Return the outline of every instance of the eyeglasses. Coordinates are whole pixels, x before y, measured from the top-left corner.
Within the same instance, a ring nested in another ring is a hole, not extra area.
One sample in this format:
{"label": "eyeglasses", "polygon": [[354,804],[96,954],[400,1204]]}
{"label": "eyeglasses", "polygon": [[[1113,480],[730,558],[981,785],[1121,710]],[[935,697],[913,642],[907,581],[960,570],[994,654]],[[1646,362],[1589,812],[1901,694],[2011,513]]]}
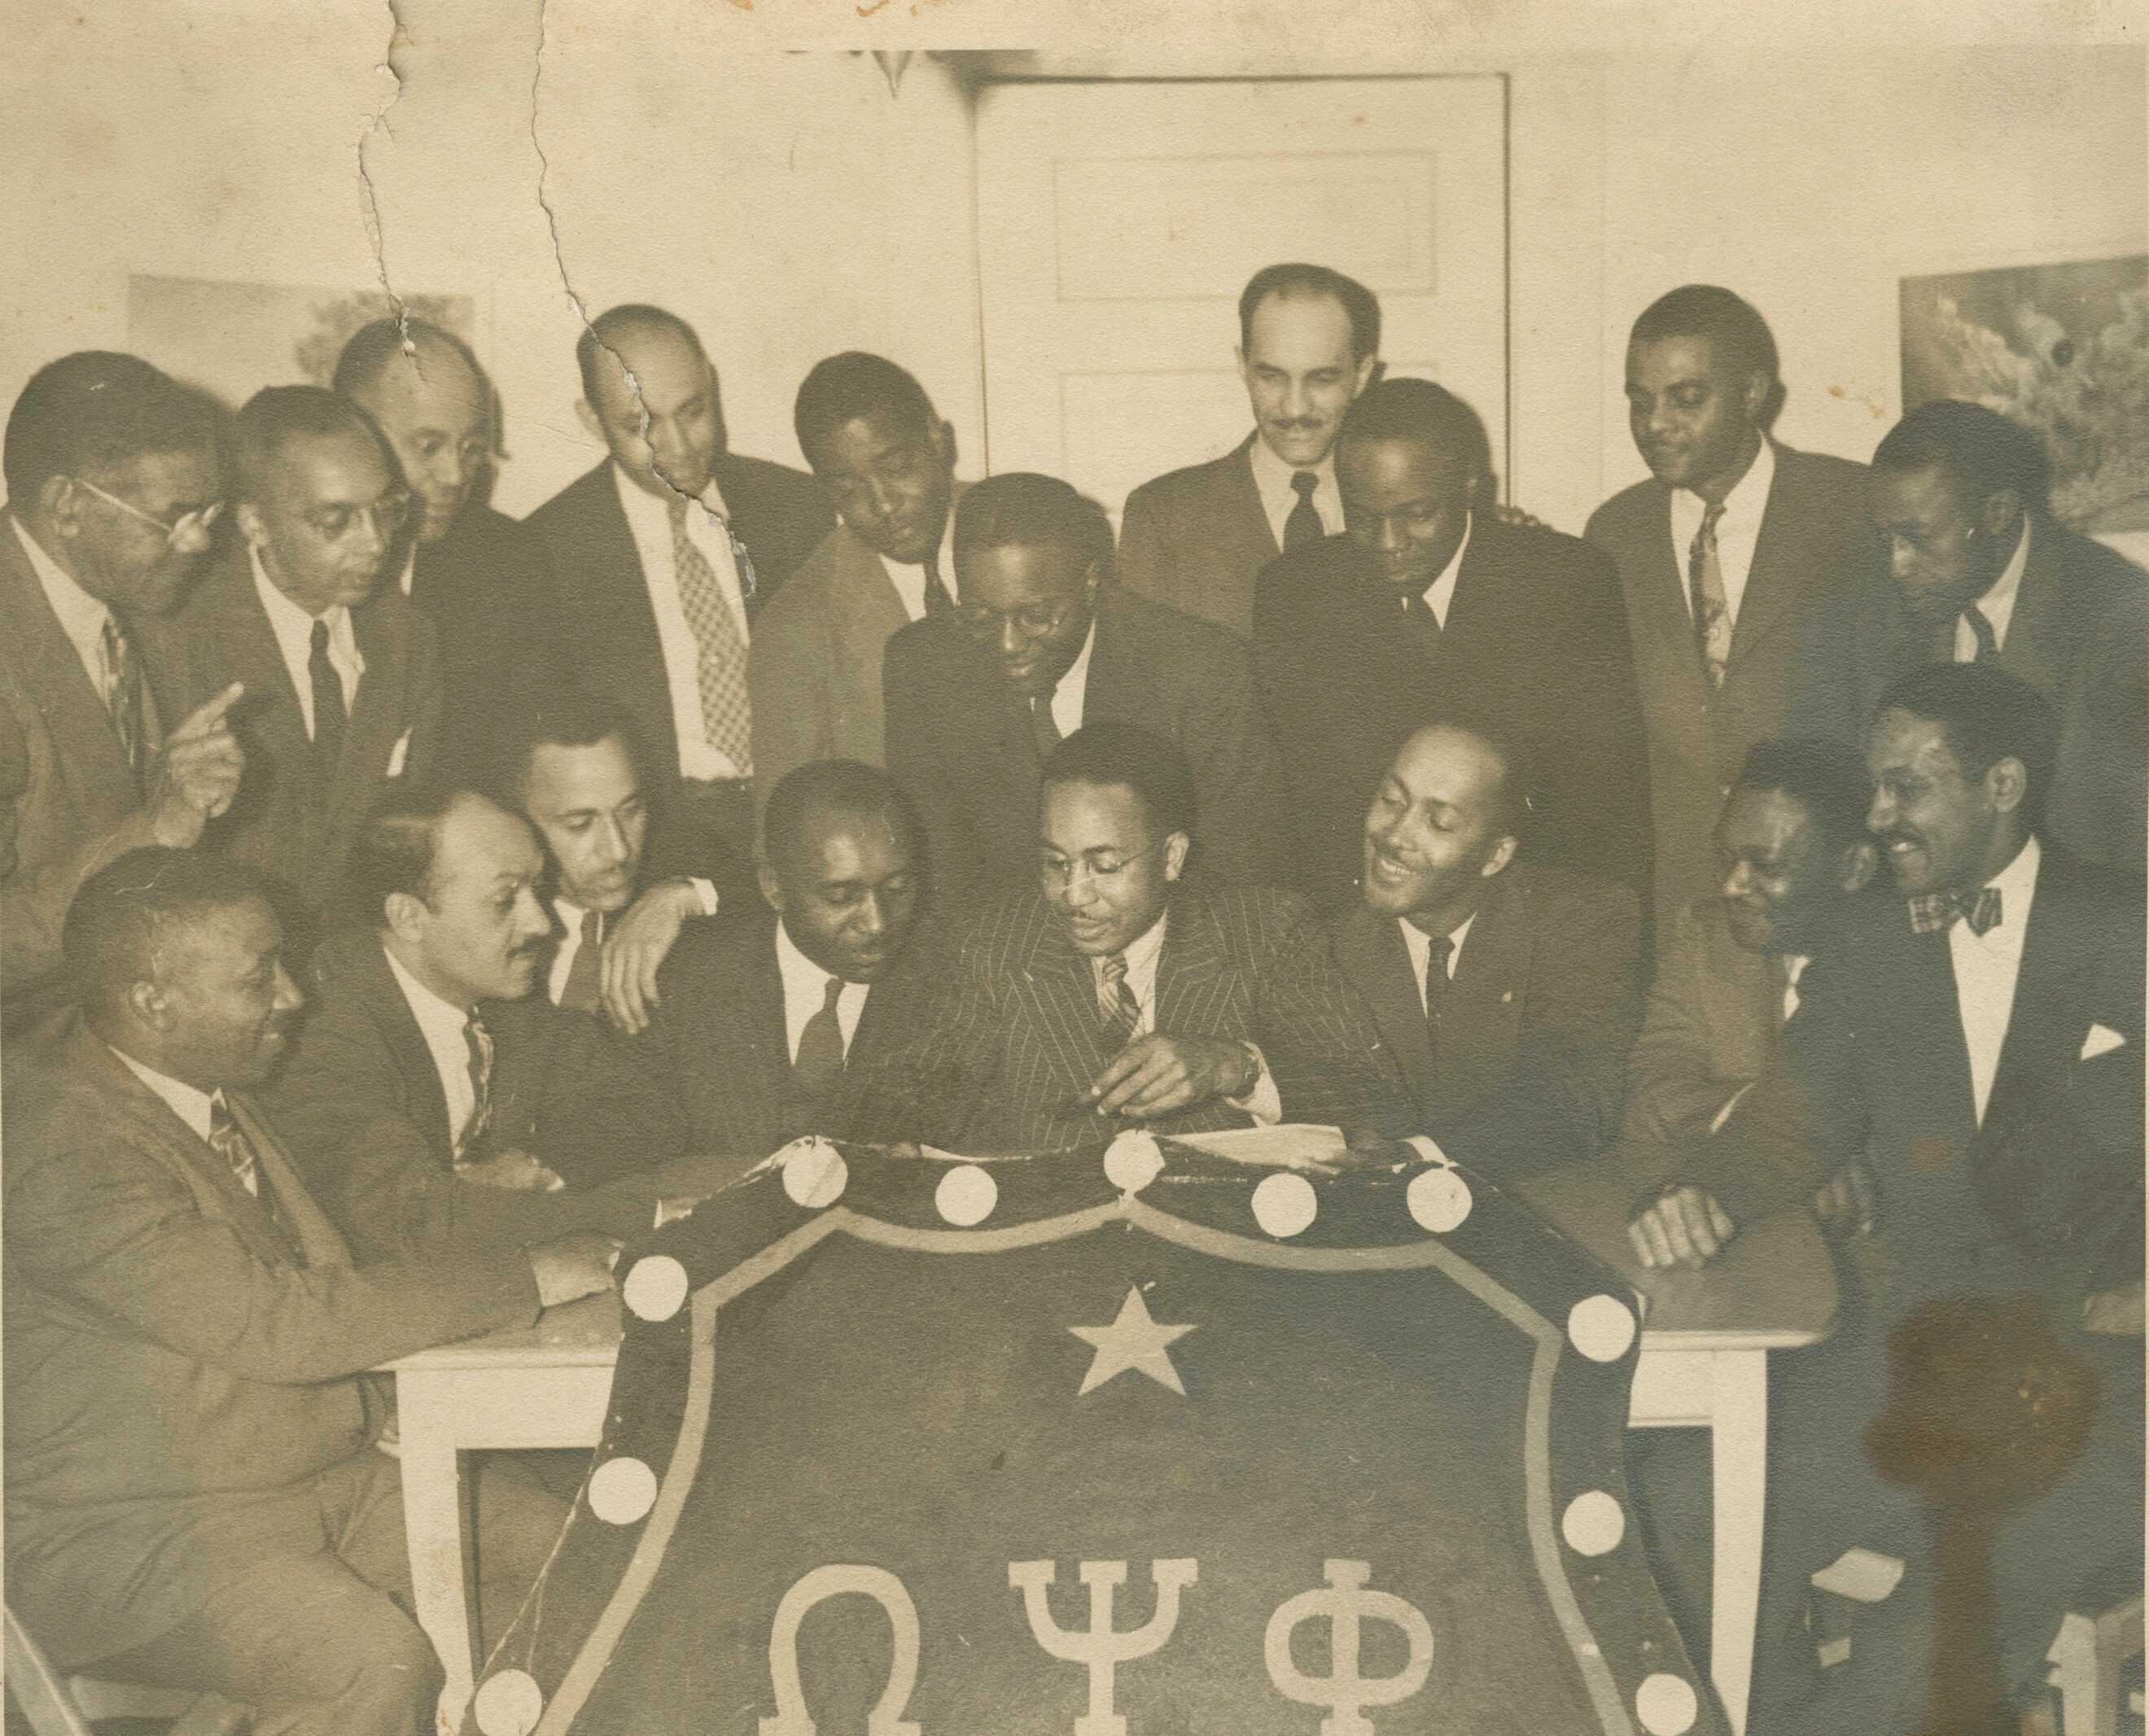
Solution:
{"label": "eyeglasses", "polygon": [[362,516],[369,520],[375,533],[384,542],[392,541],[407,523],[413,505],[410,493],[399,490],[383,496],[369,505],[336,504],[306,511],[301,516],[324,541],[333,542],[342,539]]}
{"label": "eyeglasses", "polygon": [[1084,596],[1056,607],[1040,602],[1009,611],[989,610],[975,605],[959,604],[949,615],[959,628],[970,637],[983,639],[998,637],[1004,624],[1012,623],[1025,638],[1049,637],[1064,625],[1084,603]]}
{"label": "eyeglasses", "polygon": [[1042,879],[1048,888],[1062,891],[1071,887],[1079,875],[1086,879],[1109,880],[1122,874],[1136,863],[1160,852],[1169,841],[1168,836],[1130,855],[1105,848],[1090,852],[1081,858],[1070,859],[1054,854],[1041,855],[1039,865]]}
{"label": "eyeglasses", "polygon": [[224,502],[219,501],[189,510],[173,521],[166,521],[102,488],[78,476],[70,479],[91,494],[164,532],[169,543],[175,544],[185,536],[207,536],[224,510]]}

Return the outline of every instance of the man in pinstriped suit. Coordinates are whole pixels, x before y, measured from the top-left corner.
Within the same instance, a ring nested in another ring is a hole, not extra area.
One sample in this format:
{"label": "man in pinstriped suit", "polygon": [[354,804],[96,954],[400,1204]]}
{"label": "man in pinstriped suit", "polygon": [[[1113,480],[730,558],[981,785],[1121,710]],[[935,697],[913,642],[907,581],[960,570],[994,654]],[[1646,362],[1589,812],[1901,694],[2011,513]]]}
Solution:
{"label": "man in pinstriped suit", "polygon": [[1417,1117],[1395,1061],[1330,955],[1309,908],[1296,895],[1261,887],[1198,893],[1178,886],[1195,828],[1190,773],[1175,747],[1133,725],[1100,721],[1073,732],[1051,752],[1043,772],[1039,888],[1009,896],[970,918],[958,938],[958,959],[913,1039],[888,1053],[863,1085],[857,1135],[984,1151],[1047,1151],[1095,1142],[1130,1122],[1168,1135],[1290,1120],[1365,1127],[1393,1137],[1415,1130]]}

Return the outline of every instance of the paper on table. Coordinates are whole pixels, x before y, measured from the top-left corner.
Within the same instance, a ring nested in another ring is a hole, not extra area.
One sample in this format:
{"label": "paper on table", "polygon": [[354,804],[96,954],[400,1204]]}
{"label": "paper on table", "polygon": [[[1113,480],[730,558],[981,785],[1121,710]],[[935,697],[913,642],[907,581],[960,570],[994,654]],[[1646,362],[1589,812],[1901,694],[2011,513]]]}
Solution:
{"label": "paper on table", "polygon": [[1348,1153],[1343,1135],[1336,1127],[1304,1124],[1284,1124],[1197,1134],[1172,1135],[1174,1141],[1233,1161],[1267,1166],[1301,1168],[1341,1161]]}
{"label": "paper on table", "polygon": [[1860,1547],[1849,1548],[1831,1564],[1810,1577],[1815,1588],[1867,1603],[1880,1603],[1891,1593],[1903,1577],[1906,1565],[1902,1560]]}

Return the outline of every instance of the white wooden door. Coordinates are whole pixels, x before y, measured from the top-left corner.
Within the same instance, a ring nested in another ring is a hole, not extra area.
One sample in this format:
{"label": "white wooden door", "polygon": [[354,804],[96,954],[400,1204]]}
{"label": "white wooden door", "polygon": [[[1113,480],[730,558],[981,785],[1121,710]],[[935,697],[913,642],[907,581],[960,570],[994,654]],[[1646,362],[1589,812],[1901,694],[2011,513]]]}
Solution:
{"label": "white wooden door", "polygon": [[994,472],[1032,469],[1065,476],[1117,515],[1129,490],[1151,476],[1228,451],[1251,425],[1235,363],[1237,295],[1255,269],[1285,259],[1326,264],[1363,282],[1381,298],[1387,372],[1438,379],[1479,410],[1504,470],[1507,364],[1505,84],[1497,76],[989,84],[979,93],[976,150],[988,466]]}

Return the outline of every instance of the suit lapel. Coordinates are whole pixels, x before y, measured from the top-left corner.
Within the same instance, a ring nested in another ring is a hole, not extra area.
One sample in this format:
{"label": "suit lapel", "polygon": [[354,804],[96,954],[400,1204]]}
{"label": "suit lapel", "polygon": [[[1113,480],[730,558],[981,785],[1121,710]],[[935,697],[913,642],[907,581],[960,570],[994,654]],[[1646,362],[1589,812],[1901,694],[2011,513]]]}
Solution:
{"label": "suit lapel", "polygon": [[[1040,1035],[1050,1052],[1058,1077],[1054,1088],[1073,1091],[1086,1087],[1112,1057],[1106,1048],[1091,969],[1039,899],[1034,906],[1034,924],[1023,950],[1017,994],[1026,1003]],[[1061,1106],[1054,1102],[1034,1106],[1048,1115]],[[1164,979],[1160,961],[1160,991]],[[1158,1025],[1163,1029],[1160,1004]]]}
{"label": "suit lapel", "polygon": [[351,1264],[347,1245],[309,1194],[276,1135],[251,1099],[237,1094],[228,1094],[227,1101],[233,1115],[252,1145],[260,1171],[264,1174],[290,1235],[310,1268],[317,1269]]}
{"label": "suit lapel", "polygon": [[365,667],[355,694],[332,784],[332,799],[323,818],[331,844],[353,832],[364,817],[376,777],[385,773],[406,712],[409,681],[406,603],[399,595],[378,597],[352,611],[352,627]]}
{"label": "suit lapel", "polygon": [[792,1069],[782,979],[776,953],[775,926],[773,923],[756,938],[740,1010],[746,1028],[742,1031],[742,1059],[751,1074],[741,1100],[766,1104],[768,1120],[752,1143],[753,1149],[773,1150],[785,1137],[785,1109],[792,1096]]}
{"label": "suit lapel", "polygon": [[[1988,1121],[2003,1092],[2021,1080],[2052,1074],[2074,1059],[2089,1022],[2079,988],[2095,979],[2096,938],[2093,924],[2081,921],[2071,863],[2048,847],[2041,853],[2011,1008],[1987,1107]],[[2020,913],[2002,912],[2004,921],[2021,920]]]}
{"label": "suit lapel", "polygon": [[2046,521],[2032,521],[2028,556],[2000,658],[2001,667],[2051,697],[2065,692],[2066,672],[2078,662],[2076,643],[2086,622],[2070,613],[2066,576],[2058,558],[2057,531]]}
{"label": "suit lapel", "polygon": [[646,745],[654,763],[676,774],[679,748],[664,675],[662,652],[647,581],[607,460],[571,486],[572,502],[564,498],[551,529],[566,546],[561,559],[568,571],[561,576],[580,645],[578,658],[586,682],[625,701],[640,694],[634,712],[649,735]]}
{"label": "suit lapel", "polygon": [[[122,812],[138,804],[141,795],[122,749],[111,716],[62,626],[18,541],[11,517],[0,521],[0,614],[20,641],[11,663],[32,702],[54,735],[70,744],[64,763],[98,803]],[[145,747],[154,750],[158,735],[154,715],[145,711]],[[151,685],[145,670],[143,687],[146,702]]]}
{"label": "suit lapel", "polygon": [[[876,687],[888,639],[909,622],[908,614],[881,557],[845,527],[838,527],[830,585],[830,619],[838,645],[839,668],[870,677]],[[859,697],[846,692],[843,702],[848,706]]]}
{"label": "suit lapel", "polygon": [[1442,1024],[1438,1068],[1444,1083],[1455,1082],[1474,1096],[1479,1082],[1493,1080],[1504,1074],[1518,1039],[1522,1006],[1520,994],[1527,966],[1531,902],[1522,870],[1512,868],[1495,881],[1471,926],[1457,960]]}
{"label": "suit lapel", "polygon": [[1382,1039],[1397,1061],[1413,1094],[1422,1104],[1433,1101],[1435,1065],[1421,988],[1397,922],[1359,904],[1345,918],[1339,949],[1343,969],[1371,1009]]}
{"label": "suit lapel", "polygon": [[450,1125],[445,1091],[422,1030],[377,938],[353,934],[349,942],[359,954],[353,968],[361,993],[373,1003],[375,1017],[398,1072],[405,1081],[415,1116],[419,1120],[429,1149],[440,1152],[445,1162],[452,1150],[454,1135]]}
{"label": "suit lapel", "polygon": [[1734,679],[1742,662],[1755,654],[1755,648],[1789,620],[1802,584],[1811,576],[1802,570],[1800,553],[1809,543],[1801,533],[1798,455],[1776,449],[1776,465],[1734,628],[1729,666]]}
{"label": "suit lapel", "polygon": [[1250,542],[1263,551],[1262,562],[1276,558],[1282,553],[1256,483],[1251,466],[1252,450],[1259,432],[1249,435],[1234,455],[1234,460],[1227,468],[1230,511],[1244,522]]}
{"label": "suit lapel", "polygon": [[1156,974],[1155,1025],[1157,1030],[1212,1030],[1220,1028],[1221,1000],[1228,992],[1231,959],[1219,922],[1206,907],[1193,900],[1179,899],[1170,909]]}

